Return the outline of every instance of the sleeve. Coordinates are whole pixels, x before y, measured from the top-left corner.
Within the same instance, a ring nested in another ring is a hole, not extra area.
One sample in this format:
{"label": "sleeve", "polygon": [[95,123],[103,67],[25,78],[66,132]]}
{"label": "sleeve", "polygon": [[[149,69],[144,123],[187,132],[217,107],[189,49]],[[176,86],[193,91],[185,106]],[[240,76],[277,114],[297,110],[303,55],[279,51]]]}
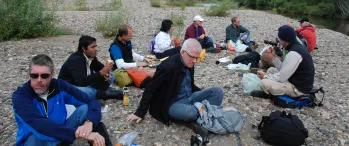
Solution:
{"label": "sleeve", "polygon": [[242,26],[242,25],[238,26],[240,27],[240,31],[242,31],[239,33],[243,33],[247,32],[249,36],[250,34],[249,30]]}
{"label": "sleeve", "polygon": [[160,50],[161,50],[165,51],[169,49],[170,47],[171,49],[171,39],[165,36],[165,34],[160,32],[156,37],[155,40],[155,45],[157,48],[155,49]]}
{"label": "sleeve", "polygon": [[124,59],[122,57],[122,53],[120,47],[116,45],[113,45],[111,48],[110,54],[114,57],[113,58],[115,61],[119,59]]}
{"label": "sleeve", "polygon": [[146,87],[141,100],[137,109],[135,113],[135,115],[142,118],[143,119],[147,112],[149,108],[151,99],[156,93],[156,92],[160,86],[161,87],[166,81],[166,77],[165,79],[167,73],[164,67],[160,66],[159,65],[153,77]]}
{"label": "sleeve", "polygon": [[186,40],[190,38],[195,38],[195,35],[194,37],[192,32],[189,31],[191,31],[190,28],[192,26],[189,26],[186,30],[185,37],[184,35],[184,40]]}
{"label": "sleeve", "polygon": [[133,61],[143,61],[144,60],[144,56],[139,55],[138,53],[134,52],[133,48],[132,51]]}
{"label": "sleeve", "polygon": [[118,68],[121,69],[121,68],[124,69],[128,69],[137,67],[137,64],[135,63],[125,63],[123,59],[117,59],[119,60],[115,60],[115,62]]}
{"label": "sleeve", "polygon": [[274,65],[277,69],[277,70],[281,70],[282,65],[282,61],[277,57],[272,61]]}
{"label": "sleeve", "polygon": [[104,68],[104,64],[103,64],[95,57],[91,63],[91,65],[90,65],[93,71],[98,72]]}
{"label": "sleeve", "polygon": [[82,59],[76,58],[74,58],[68,66],[68,70],[70,71],[72,76],[74,80],[78,85],[76,86],[88,86],[92,84],[101,80],[104,80],[104,78],[100,73],[99,71],[92,74],[88,76],[87,77],[86,69],[86,65],[84,65],[85,63]]}
{"label": "sleeve", "polygon": [[233,39],[230,28],[229,29],[230,24],[227,28],[226,26],[226,41],[231,40]]}
{"label": "sleeve", "polygon": [[294,31],[298,33],[301,32],[302,28],[299,28]]}
{"label": "sleeve", "polygon": [[93,121],[93,125],[98,125],[98,124],[101,120],[102,115],[101,114],[101,106],[99,102],[96,98],[92,98],[92,99],[84,92],[83,92],[67,82],[60,80],[62,86],[61,88],[68,93],[67,94],[65,97],[66,104],[79,105],[79,101],[88,105],[88,110],[87,114],[86,119],[91,121],[92,123]]}
{"label": "sleeve", "polygon": [[291,77],[298,67],[302,59],[301,55],[294,51],[290,51],[287,55],[285,59],[279,72],[272,74],[268,74],[264,77],[275,81],[282,82],[286,82]]}
{"label": "sleeve", "polygon": [[17,124],[21,124],[22,128],[24,128],[30,131],[38,137],[45,140],[55,140],[63,141],[71,143],[73,143],[75,139],[75,134],[76,128],[69,127],[63,124],[57,122],[50,119],[45,116],[42,116],[39,111],[33,104],[32,98],[28,96],[28,93],[20,92],[16,91],[12,96],[12,103]]}

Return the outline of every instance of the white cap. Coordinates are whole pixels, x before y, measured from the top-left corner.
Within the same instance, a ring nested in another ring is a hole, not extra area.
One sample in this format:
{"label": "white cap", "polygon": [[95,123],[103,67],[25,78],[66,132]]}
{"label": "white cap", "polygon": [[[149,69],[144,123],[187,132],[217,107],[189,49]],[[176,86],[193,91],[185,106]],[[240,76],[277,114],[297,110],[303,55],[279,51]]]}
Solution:
{"label": "white cap", "polygon": [[204,21],[204,20],[200,15],[196,15],[193,19],[193,21]]}

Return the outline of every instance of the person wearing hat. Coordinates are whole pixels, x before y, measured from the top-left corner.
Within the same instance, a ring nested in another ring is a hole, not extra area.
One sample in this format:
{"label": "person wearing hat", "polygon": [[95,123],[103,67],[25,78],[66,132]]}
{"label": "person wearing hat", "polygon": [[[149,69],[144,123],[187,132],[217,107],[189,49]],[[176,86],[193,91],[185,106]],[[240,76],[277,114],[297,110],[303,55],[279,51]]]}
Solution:
{"label": "person wearing hat", "polygon": [[213,48],[213,42],[212,38],[208,37],[206,33],[205,32],[204,27],[203,29],[202,24],[204,20],[200,15],[196,15],[193,19],[193,23],[186,29],[186,34],[185,32],[184,40],[191,38],[197,39],[200,43],[202,47],[207,49],[209,48]]}
{"label": "person wearing hat", "polygon": [[297,22],[300,22],[300,28],[296,29],[295,31],[303,37],[307,42],[308,51],[310,52],[314,50],[316,46],[316,39],[317,41],[316,32],[316,26],[311,24],[310,23],[308,18],[303,18]]}
{"label": "person wearing hat", "polygon": [[236,17],[236,16],[231,19],[231,22],[233,23],[226,27],[226,41],[232,40],[233,42],[237,42],[237,40],[241,40],[242,42],[246,44],[250,43],[251,37],[250,39],[250,34],[249,30],[244,27],[241,24],[240,26],[240,21],[239,17]]}
{"label": "person wearing hat", "polygon": [[276,57],[275,52],[273,48],[271,48],[262,53],[261,59],[270,62],[274,64],[276,68],[272,67],[265,73],[261,71],[257,71],[257,75],[261,80],[260,86],[263,91],[252,91],[251,94],[252,96],[266,98],[271,97],[271,95],[277,96],[278,95],[286,95],[292,97],[296,97],[305,94],[309,93],[313,87],[315,70],[312,57],[305,47],[298,42],[296,38],[296,33],[292,27],[285,25],[278,28],[278,37],[283,48],[288,52],[283,62],[282,62]]}

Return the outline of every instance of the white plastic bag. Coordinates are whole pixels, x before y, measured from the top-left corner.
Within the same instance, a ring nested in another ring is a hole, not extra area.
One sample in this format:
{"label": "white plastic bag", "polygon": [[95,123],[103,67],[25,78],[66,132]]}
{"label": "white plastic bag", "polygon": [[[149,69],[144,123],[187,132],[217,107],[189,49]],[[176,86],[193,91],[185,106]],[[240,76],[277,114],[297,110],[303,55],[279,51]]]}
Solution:
{"label": "white plastic bag", "polygon": [[122,146],[131,146],[132,143],[135,138],[137,137],[138,133],[139,132],[132,132],[128,133],[124,135],[119,138],[117,143],[120,144],[122,144]]}
{"label": "white plastic bag", "polygon": [[263,52],[264,52],[272,46],[268,44],[260,51],[259,55],[260,53],[261,57]]}
{"label": "white plastic bag", "polygon": [[239,39],[236,44],[236,48],[235,46],[236,50],[236,52],[244,52],[248,46],[244,44],[243,45]]}
{"label": "white plastic bag", "polygon": [[251,91],[256,90],[261,90],[260,85],[261,80],[256,74],[250,73],[245,73],[247,74],[243,74],[243,76],[242,81],[244,90],[243,92],[250,95]]}
{"label": "white plastic bag", "polygon": [[237,64],[230,64],[227,66],[229,70],[249,70],[251,65],[251,63],[250,63],[247,65],[239,63]]}

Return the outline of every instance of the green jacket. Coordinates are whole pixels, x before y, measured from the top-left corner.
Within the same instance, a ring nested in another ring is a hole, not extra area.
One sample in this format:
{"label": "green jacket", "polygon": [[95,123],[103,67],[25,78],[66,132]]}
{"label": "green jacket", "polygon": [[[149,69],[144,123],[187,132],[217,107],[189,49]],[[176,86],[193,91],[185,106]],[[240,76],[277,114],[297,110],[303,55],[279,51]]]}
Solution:
{"label": "green jacket", "polygon": [[231,23],[230,25],[226,27],[226,41],[231,40],[234,42],[236,42],[240,35],[240,33],[244,33],[247,32],[249,36],[250,33],[249,30],[244,27],[241,25],[240,25],[236,28],[235,29]]}

